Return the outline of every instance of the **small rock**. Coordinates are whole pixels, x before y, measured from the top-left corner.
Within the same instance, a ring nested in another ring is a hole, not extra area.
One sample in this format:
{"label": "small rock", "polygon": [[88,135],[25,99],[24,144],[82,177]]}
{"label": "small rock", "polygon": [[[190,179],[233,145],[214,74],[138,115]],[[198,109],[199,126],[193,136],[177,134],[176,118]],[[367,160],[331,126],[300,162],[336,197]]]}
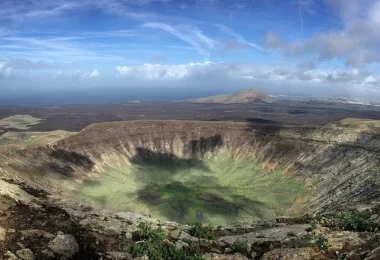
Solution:
{"label": "small rock", "polygon": [[228,247],[226,249],[225,247],[224,253],[228,254],[232,252],[232,249]]}
{"label": "small rock", "polygon": [[5,216],[6,216],[6,213],[4,211],[0,210],[0,217]]}
{"label": "small rock", "polygon": [[5,241],[6,239],[6,233],[7,233],[6,229],[5,229],[1,227],[0,228],[0,241]]}
{"label": "small rock", "polygon": [[35,229],[31,229],[33,230],[26,230],[20,231],[22,237],[25,239],[40,238],[44,236],[44,231]]}
{"label": "small rock", "polygon": [[19,258],[14,254],[10,251],[7,251],[4,255],[4,257],[8,260],[18,260]]}
{"label": "small rock", "polygon": [[188,241],[192,239],[192,236],[187,233],[183,231],[181,231],[179,236],[178,239],[181,240]]}
{"label": "small rock", "polygon": [[173,231],[177,229],[177,227],[169,224],[162,226],[162,229],[168,231],[168,232]]}
{"label": "small rock", "polygon": [[170,237],[174,238],[175,239],[179,239],[177,238],[181,235],[179,234],[183,231],[177,230],[175,230],[169,233]]}
{"label": "small rock", "polygon": [[233,255],[226,255],[211,253],[207,254],[205,254],[205,259],[210,260],[248,260],[248,258],[238,253],[237,253]]}
{"label": "small rock", "polygon": [[25,247],[21,242],[17,242],[16,244],[19,248],[24,249]]}
{"label": "small rock", "polygon": [[222,252],[218,249],[214,248],[210,248],[210,252],[218,254],[222,254]]}
{"label": "small rock", "polygon": [[43,237],[43,238],[51,240],[51,239],[55,238],[55,235],[52,234],[48,232],[44,232]]}
{"label": "small rock", "polygon": [[104,259],[111,260],[130,260],[134,258],[130,255],[130,254],[122,252],[107,252],[106,254],[106,258]]}
{"label": "small rock", "polygon": [[162,245],[167,247],[172,245],[173,243],[167,239],[166,239],[162,241]]}
{"label": "small rock", "polygon": [[175,243],[175,247],[179,250],[182,250],[184,248],[189,247],[189,245],[187,243],[180,240]]}
{"label": "small rock", "polygon": [[47,249],[45,249],[42,251],[41,252],[45,257],[46,255],[46,258],[50,259],[55,257],[54,253]]}
{"label": "small rock", "polygon": [[79,246],[74,236],[69,234],[65,234],[63,235],[57,235],[57,237],[51,241],[49,243],[48,247],[56,254],[64,256],[70,258],[79,253]]}
{"label": "small rock", "polygon": [[170,231],[170,236],[175,239],[187,241],[190,241],[192,237],[187,233],[183,231],[179,230],[175,230],[171,232]]}
{"label": "small rock", "polygon": [[16,255],[22,259],[25,260],[34,260],[35,258],[34,254],[33,253],[30,249],[26,248],[28,249],[23,249],[16,251]]}
{"label": "small rock", "polygon": [[63,235],[65,234],[61,231],[59,231],[58,230],[57,235]]}

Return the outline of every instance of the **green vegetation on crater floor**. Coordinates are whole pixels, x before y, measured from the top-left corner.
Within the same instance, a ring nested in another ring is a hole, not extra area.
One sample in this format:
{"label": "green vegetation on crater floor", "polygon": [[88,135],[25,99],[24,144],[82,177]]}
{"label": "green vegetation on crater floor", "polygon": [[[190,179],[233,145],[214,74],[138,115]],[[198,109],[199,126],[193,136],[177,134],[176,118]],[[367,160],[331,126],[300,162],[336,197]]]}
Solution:
{"label": "green vegetation on crater floor", "polygon": [[301,186],[295,178],[283,175],[280,170],[268,171],[264,170],[261,165],[251,159],[237,158],[233,159],[221,153],[217,155],[201,160],[190,159],[153,157],[138,160],[127,163],[121,158],[114,157],[108,164],[99,175],[83,182],[77,189],[79,197],[94,204],[111,209],[139,213],[166,220],[188,223],[196,221],[208,222],[214,224],[223,224],[247,218],[265,219],[284,214],[301,192]]}

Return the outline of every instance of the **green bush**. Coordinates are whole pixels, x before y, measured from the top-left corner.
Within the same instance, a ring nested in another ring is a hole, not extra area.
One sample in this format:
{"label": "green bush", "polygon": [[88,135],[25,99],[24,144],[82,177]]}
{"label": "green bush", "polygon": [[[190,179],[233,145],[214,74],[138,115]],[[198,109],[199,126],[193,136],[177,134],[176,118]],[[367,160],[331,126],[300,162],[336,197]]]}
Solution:
{"label": "green bush", "polygon": [[176,260],[197,260],[201,259],[201,250],[195,245],[191,245],[180,250],[176,248],[174,244],[167,240],[164,231],[160,227],[154,229],[147,223],[140,223],[138,227],[139,229],[138,233],[135,237],[136,241],[129,247],[129,251],[133,257],[137,257],[148,256],[150,260],[161,260],[165,259]]}
{"label": "green bush", "polygon": [[195,237],[202,238],[210,240],[215,238],[215,229],[210,225],[206,225],[206,226],[199,222],[194,222],[196,223],[191,224],[191,228],[189,229],[189,233],[190,235]]}
{"label": "green bush", "polygon": [[344,227],[347,230],[360,231],[374,231],[375,228],[377,228],[377,225],[366,216],[361,214],[357,212],[349,212],[345,214],[344,214],[342,219]]}
{"label": "green bush", "polygon": [[335,258],[335,260],[346,260],[347,258],[347,254],[338,254]]}
{"label": "green bush", "polygon": [[240,240],[238,240],[234,242],[232,246],[232,253],[238,253],[245,254],[247,250],[245,244]]}
{"label": "green bush", "polygon": [[318,237],[316,241],[316,245],[322,250],[326,252],[328,251],[328,240],[324,237]]}
{"label": "green bush", "polygon": [[317,228],[317,224],[314,222],[312,222],[310,227],[309,227],[304,231],[310,232],[314,232]]}

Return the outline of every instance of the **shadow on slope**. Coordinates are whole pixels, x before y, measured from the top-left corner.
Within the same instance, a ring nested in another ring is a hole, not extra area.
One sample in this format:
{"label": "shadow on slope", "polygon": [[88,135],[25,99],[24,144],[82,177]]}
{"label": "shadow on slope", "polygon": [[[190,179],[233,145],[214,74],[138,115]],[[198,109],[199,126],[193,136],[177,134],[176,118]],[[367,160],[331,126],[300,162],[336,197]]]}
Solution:
{"label": "shadow on slope", "polygon": [[[196,221],[219,223],[227,223],[242,218],[262,218],[275,217],[275,211],[281,207],[271,205],[272,202],[278,203],[283,195],[287,196],[289,189],[279,195],[275,193],[266,195],[268,185],[275,188],[277,180],[277,173],[272,173],[262,170],[260,166],[249,160],[238,160],[228,159],[215,153],[224,145],[221,136],[217,135],[212,137],[192,140],[184,146],[184,154],[190,155],[192,159],[179,158],[172,154],[163,154],[140,147],[136,149],[136,156],[130,161],[138,166],[137,176],[141,176],[140,180],[141,187],[137,192],[137,197],[135,202],[147,205],[150,211],[173,221],[185,223]],[[248,186],[257,185],[256,190],[257,194],[253,196],[248,195],[250,192]],[[206,159],[202,157],[208,152],[213,152],[213,159]],[[126,197],[131,197],[135,194],[125,192]],[[202,160],[192,158],[203,158]],[[287,185],[286,180],[283,185]]]}
{"label": "shadow on slope", "polygon": [[[107,158],[106,164],[102,169],[100,174],[83,183],[78,189],[78,193],[83,199],[108,208],[129,211],[142,214],[151,215],[157,218],[185,223],[197,221],[210,222],[216,224],[227,223],[246,218],[272,218],[286,210],[294,200],[300,189],[299,185],[296,180],[282,174],[280,170],[265,170],[254,156],[240,154],[251,151],[247,146],[241,150],[242,145],[257,141],[260,137],[255,134],[249,134],[232,131],[226,144],[221,135],[210,135],[203,137],[191,139],[180,145],[170,138],[150,141],[135,148],[134,156],[128,159],[127,154],[120,148],[120,156],[111,156]],[[193,135],[199,135],[196,130]]]}
{"label": "shadow on slope", "polygon": [[203,161],[198,159],[194,159],[180,158],[172,153],[167,153],[155,152],[143,147],[136,147],[136,154],[130,161],[131,163],[143,168],[152,168],[152,167],[156,170],[172,172],[180,171],[181,170],[191,168],[196,168],[204,170],[208,170],[207,166],[205,165]]}
{"label": "shadow on slope", "polygon": [[225,223],[237,219],[243,215],[250,218],[261,218],[267,216],[268,206],[263,202],[251,199],[243,195],[237,195],[238,192],[233,188],[224,186],[221,184],[219,179],[213,176],[207,176],[200,174],[199,176],[193,175],[190,181],[180,181],[174,176],[168,177],[163,183],[149,183],[145,185],[137,192],[138,196],[137,200],[149,206],[153,214],[158,212],[160,216],[165,216],[168,220],[184,223],[188,223],[196,221],[216,223]]}
{"label": "shadow on slope", "polygon": [[216,151],[223,146],[224,143],[222,138],[219,134],[214,136],[205,138],[201,137],[197,139],[192,140],[186,144],[185,145],[183,149],[183,154],[190,155],[191,158],[203,158],[206,153],[210,152],[214,152]]}

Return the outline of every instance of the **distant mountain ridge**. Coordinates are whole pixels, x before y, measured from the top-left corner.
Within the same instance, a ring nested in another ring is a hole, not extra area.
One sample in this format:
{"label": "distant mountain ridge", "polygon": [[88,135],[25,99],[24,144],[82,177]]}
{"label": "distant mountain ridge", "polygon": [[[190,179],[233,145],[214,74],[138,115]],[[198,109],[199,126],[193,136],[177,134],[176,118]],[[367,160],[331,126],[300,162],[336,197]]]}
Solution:
{"label": "distant mountain ridge", "polygon": [[193,99],[188,100],[188,101],[198,103],[222,103],[226,104],[241,103],[264,102],[269,103],[274,102],[273,98],[255,89],[249,89],[241,91],[235,94],[225,94],[206,97]]}

